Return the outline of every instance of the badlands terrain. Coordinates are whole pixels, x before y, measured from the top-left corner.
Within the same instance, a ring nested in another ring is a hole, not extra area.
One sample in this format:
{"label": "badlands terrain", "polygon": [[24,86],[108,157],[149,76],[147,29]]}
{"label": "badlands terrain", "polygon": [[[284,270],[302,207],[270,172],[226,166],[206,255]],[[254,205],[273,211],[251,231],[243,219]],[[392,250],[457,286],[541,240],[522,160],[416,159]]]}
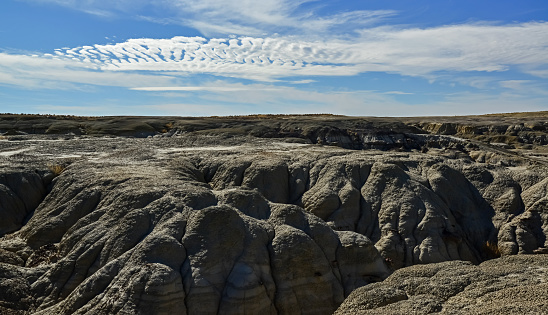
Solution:
{"label": "badlands terrain", "polygon": [[1,114],[0,120],[0,314],[426,314],[543,314],[548,308],[548,112],[480,116],[388,118],[323,115],[261,115],[230,117],[87,117]]}

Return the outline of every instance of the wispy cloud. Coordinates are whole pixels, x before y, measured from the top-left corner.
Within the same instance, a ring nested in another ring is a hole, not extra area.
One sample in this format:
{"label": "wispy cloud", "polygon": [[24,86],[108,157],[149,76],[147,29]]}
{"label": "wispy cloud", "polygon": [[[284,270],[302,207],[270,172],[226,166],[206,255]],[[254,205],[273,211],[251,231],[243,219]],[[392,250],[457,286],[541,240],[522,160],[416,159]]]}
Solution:
{"label": "wispy cloud", "polygon": [[257,88],[256,86],[252,87],[248,86],[240,85],[238,86],[182,86],[160,87],[143,87],[131,88],[132,90],[147,91],[153,92],[168,91],[181,91],[192,92],[199,91],[222,92],[236,92],[247,91],[251,89],[262,91],[278,91],[282,89],[274,87],[263,87]]}
{"label": "wispy cloud", "polygon": [[[168,0],[158,1],[136,0],[113,0],[109,1],[99,0],[78,1],[74,0],[25,0],[30,2],[49,3],[68,7],[95,15],[111,17],[118,15],[162,23],[177,24],[194,28],[207,36],[236,34],[240,35],[255,36],[276,33],[307,34],[316,34],[344,30],[352,32],[357,25],[368,25],[396,13],[390,10],[359,10],[348,12],[337,12],[334,1],[301,0],[263,0],[259,1],[245,0]],[[315,11],[330,5],[334,14],[318,16]]]}
{"label": "wispy cloud", "polygon": [[[533,76],[537,71],[541,77],[548,65],[548,23],[523,23],[508,25],[455,25],[424,29],[375,28],[362,32],[362,36],[352,40],[332,39],[320,40],[308,40],[299,36],[219,38],[206,39],[201,37],[176,37],[169,39],[131,39],[120,43],[57,49],[53,54],[28,55],[0,53],[0,83],[21,86],[28,88],[44,88],[71,89],[78,85],[120,86],[145,91],[209,91],[216,88],[187,83],[187,76],[204,74],[264,82],[282,81],[287,84],[308,83],[321,76],[351,76],[368,72],[382,72],[444,80],[472,86],[479,89],[494,88],[499,79],[493,76],[474,76],[473,73],[503,72],[509,69],[517,70]],[[497,85],[507,89],[509,83]]]}
{"label": "wispy cloud", "polygon": [[499,82],[500,86],[505,88],[517,90],[521,90],[523,89],[525,84],[528,84],[532,82],[531,80],[505,80]]}
{"label": "wispy cloud", "polygon": [[414,93],[399,91],[387,91],[389,92],[385,92],[382,94],[395,95],[413,95]]}
{"label": "wispy cloud", "polygon": [[434,115],[463,115],[512,112],[539,111],[546,110],[546,102],[545,98],[525,93],[507,93],[507,92],[492,94],[468,92],[463,92],[447,96],[441,101],[423,106],[418,106],[421,116]]}
{"label": "wispy cloud", "polygon": [[[126,107],[114,106],[105,106],[104,102],[97,103],[89,102],[84,105],[76,106],[44,105],[35,106],[35,110],[41,113],[68,113],[80,115],[130,115],[136,112],[146,115],[210,116],[215,115],[239,115],[259,113],[277,113],[294,114],[317,113],[329,113],[359,116],[419,116],[442,115],[461,115],[482,114],[500,112],[533,111],[545,110],[544,98],[530,98],[522,94],[505,93],[498,95],[464,92],[446,96],[441,101],[412,105],[397,101],[392,96],[372,91],[334,92],[324,91],[306,91],[288,87],[276,92],[272,91],[263,93],[254,90],[252,85],[249,89],[235,93],[231,91],[213,91],[209,94],[199,94],[198,99],[186,99],[179,101],[173,95],[170,101],[159,97],[153,104],[143,105],[134,105]],[[520,104],[518,109],[515,104]]]}
{"label": "wispy cloud", "polygon": [[140,86],[144,84],[157,85],[171,85],[175,84],[175,78],[164,74],[151,74],[129,73],[105,71],[101,70],[98,66],[88,62],[84,62],[67,58],[59,59],[47,56],[14,55],[12,54],[0,53],[0,84],[16,86],[31,89],[73,89],[78,88],[82,85],[114,86],[119,87],[133,87]]}
{"label": "wispy cloud", "polygon": [[540,80],[504,80],[499,82],[499,85],[514,94],[527,95],[544,96],[548,96],[548,83]]}
{"label": "wispy cloud", "polygon": [[524,71],[524,72],[534,76],[539,77],[544,79],[548,79],[548,65],[546,64],[542,65],[544,66],[538,67],[527,67]]}

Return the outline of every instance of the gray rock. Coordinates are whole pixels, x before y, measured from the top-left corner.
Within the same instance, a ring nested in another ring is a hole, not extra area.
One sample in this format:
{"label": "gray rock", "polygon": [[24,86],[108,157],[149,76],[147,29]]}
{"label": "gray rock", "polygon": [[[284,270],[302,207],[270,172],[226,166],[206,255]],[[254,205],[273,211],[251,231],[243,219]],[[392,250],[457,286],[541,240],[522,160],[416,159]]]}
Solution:
{"label": "gray rock", "polygon": [[11,171],[3,171],[0,175],[0,216],[3,220],[0,220],[0,236],[20,229],[28,215],[32,213],[35,209],[42,201],[46,194],[46,184],[38,173],[30,171],[23,172]]}
{"label": "gray rock", "polygon": [[[139,138],[25,135],[0,141],[0,214],[0,312],[79,314],[311,313],[330,314],[351,294],[340,310],[361,310],[365,312],[406,313],[444,312],[449,313],[500,312],[534,312],[542,308],[544,284],[544,271],[543,258],[519,257],[485,261],[502,255],[546,252],[548,171],[541,157],[530,156],[481,142],[440,135],[420,134],[419,127],[373,119],[334,118],[323,121],[308,117],[302,122],[291,119],[263,119],[256,128],[245,119],[189,119],[168,124],[160,118],[148,121],[143,118],[106,118],[82,123],[82,134],[127,134],[134,137],[141,131],[181,130],[180,136]],[[483,133],[495,137],[509,128],[456,124],[439,126],[423,125],[434,132],[467,135]],[[299,137],[327,143],[329,147],[273,138],[278,137]],[[49,172],[47,165],[67,166],[61,173]],[[38,132],[27,120],[23,130]],[[75,124],[64,122],[53,129],[59,130]],[[43,128],[54,126],[44,116]],[[533,132],[514,128],[511,133]],[[520,303],[513,307],[511,295]]]}
{"label": "gray rock", "polygon": [[525,256],[509,256],[488,261],[476,266],[467,262],[455,261],[424,265],[417,265],[400,269],[384,281],[359,288],[354,290],[334,314],[425,314],[429,313],[454,314],[540,314],[546,313],[546,301],[548,297],[548,271],[548,255]]}
{"label": "gray rock", "polygon": [[[251,189],[244,187],[213,190],[202,181],[203,177],[188,159],[170,165],[171,173],[153,166],[136,167],[110,164],[73,165],[55,179],[51,191],[26,225],[18,232],[10,236],[14,241],[3,240],[4,261],[15,271],[20,272],[18,268],[43,268],[39,276],[31,282],[21,282],[17,292],[6,296],[6,308],[34,310],[41,314],[128,313],[158,314],[187,313],[292,313],[296,312],[329,313],[334,311],[347,295],[356,287],[384,279],[390,273],[373,244],[364,236],[349,231],[339,235],[320,219],[297,206],[269,202],[260,191],[263,187]],[[29,296],[27,305],[15,301],[21,296]],[[21,254],[30,251],[27,257]]]}

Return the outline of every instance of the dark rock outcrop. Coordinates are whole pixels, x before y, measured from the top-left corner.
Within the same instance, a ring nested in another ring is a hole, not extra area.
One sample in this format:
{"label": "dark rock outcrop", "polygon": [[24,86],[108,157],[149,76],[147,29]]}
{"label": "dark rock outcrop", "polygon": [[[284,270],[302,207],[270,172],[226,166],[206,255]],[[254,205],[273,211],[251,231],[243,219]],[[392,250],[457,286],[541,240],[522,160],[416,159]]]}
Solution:
{"label": "dark rock outcrop", "polygon": [[47,190],[46,188],[47,184],[39,173],[32,171],[25,171],[21,172],[16,170],[6,170],[0,173],[0,219],[0,236],[12,232],[16,231],[21,228],[27,218],[42,201],[46,194]]}

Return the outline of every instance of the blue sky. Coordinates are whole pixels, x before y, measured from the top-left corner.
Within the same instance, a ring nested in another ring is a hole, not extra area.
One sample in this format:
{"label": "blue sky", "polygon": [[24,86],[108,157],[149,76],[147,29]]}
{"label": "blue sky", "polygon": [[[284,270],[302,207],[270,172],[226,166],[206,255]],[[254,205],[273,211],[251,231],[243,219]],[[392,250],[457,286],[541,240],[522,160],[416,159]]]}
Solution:
{"label": "blue sky", "polygon": [[3,0],[0,4],[0,112],[90,115],[165,115],[198,116],[264,113],[329,113],[362,116],[400,116],[451,115],[548,110],[548,2],[537,0],[430,1],[330,0],[319,1],[307,0],[161,0]]}

